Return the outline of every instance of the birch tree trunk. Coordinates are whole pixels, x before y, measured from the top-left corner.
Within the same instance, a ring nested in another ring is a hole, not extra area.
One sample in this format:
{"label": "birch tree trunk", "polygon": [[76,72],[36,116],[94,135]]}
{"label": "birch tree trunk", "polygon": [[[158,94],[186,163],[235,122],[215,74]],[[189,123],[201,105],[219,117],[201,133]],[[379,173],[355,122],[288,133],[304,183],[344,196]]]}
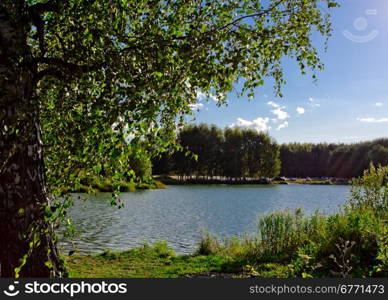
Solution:
{"label": "birch tree trunk", "polygon": [[22,277],[48,277],[61,276],[60,260],[55,244],[52,239],[52,226],[44,220],[44,207],[49,205],[45,184],[43,153],[43,147],[40,133],[39,116],[39,104],[34,98],[35,85],[33,79],[35,72],[34,67],[30,63],[30,50],[27,44],[28,21],[24,18],[24,1],[5,1],[0,4],[0,277],[13,277],[17,274]]}

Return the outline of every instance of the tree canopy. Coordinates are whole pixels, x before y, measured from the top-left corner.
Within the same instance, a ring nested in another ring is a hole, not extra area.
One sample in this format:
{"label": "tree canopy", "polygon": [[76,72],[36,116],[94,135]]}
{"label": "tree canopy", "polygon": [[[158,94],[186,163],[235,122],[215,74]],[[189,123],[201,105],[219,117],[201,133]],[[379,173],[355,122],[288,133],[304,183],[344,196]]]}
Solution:
{"label": "tree canopy", "polygon": [[[329,1],[126,1],[29,1],[27,9],[36,19],[29,33],[33,62],[37,67],[36,80],[38,84],[37,94],[42,112],[44,142],[48,148],[46,161],[50,186],[71,185],[77,184],[79,169],[95,174],[105,165],[105,169],[114,166],[113,174],[120,176],[128,172],[126,155],[137,150],[136,144],[141,139],[146,140],[148,151],[163,150],[173,140],[175,126],[183,122],[183,115],[190,113],[190,105],[196,102],[199,91],[217,96],[220,105],[225,102],[225,95],[232,90],[233,83],[243,77],[244,91],[249,94],[268,77],[274,78],[276,92],[280,93],[280,87],[284,83],[281,61],[284,56],[294,57],[303,72],[308,67],[314,70],[323,68],[316,51],[311,42],[311,36],[315,31],[327,36],[331,33],[326,11],[320,5],[331,8],[335,3]],[[119,143],[129,133],[132,140],[129,146]]]}

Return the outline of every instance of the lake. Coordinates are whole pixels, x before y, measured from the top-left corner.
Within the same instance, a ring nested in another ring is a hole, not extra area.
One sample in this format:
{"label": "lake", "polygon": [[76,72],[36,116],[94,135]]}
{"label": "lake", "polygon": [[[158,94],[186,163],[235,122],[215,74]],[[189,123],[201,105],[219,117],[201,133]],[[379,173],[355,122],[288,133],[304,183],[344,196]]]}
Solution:
{"label": "lake", "polygon": [[237,186],[213,185],[168,186],[165,190],[149,190],[132,193],[122,193],[120,197],[125,205],[120,209],[110,206],[110,193],[102,193],[95,196],[77,194],[73,197],[81,197],[70,210],[69,214],[79,232],[74,241],[62,241],[59,246],[66,251],[73,249],[82,253],[97,253],[107,249],[118,250],[124,250],[147,243],[152,243],[159,240],[167,241],[172,248],[179,254],[193,253],[201,235],[201,230],[205,230],[220,237],[250,233],[256,230],[257,219],[259,215],[283,209],[303,208],[307,213],[311,213],[318,209],[327,214],[335,213],[349,196],[350,186],[334,185],[253,185]]}

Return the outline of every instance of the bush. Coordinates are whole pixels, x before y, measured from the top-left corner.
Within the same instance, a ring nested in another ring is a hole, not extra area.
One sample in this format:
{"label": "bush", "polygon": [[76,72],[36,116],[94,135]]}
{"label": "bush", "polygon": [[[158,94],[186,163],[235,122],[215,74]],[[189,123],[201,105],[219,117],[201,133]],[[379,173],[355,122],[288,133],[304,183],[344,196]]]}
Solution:
{"label": "bush", "polygon": [[378,256],[377,254],[378,265],[374,267],[372,272],[371,275],[375,275],[383,277],[388,277],[388,230],[388,226],[385,226],[384,229],[383,233],[379,240],[378,245]]}
{"label": "bush", "polygon": [[[304,268],[299,268],[299,275],[301,270],[305,272],[313,265],[318,267],[313,269],[316,274],[320,272],[326,275],[345,277],[355,276],[359,277],[372,276],[383,276],[387,274],[388,270],[387,247],[388,241],[388,225],[387,203],[388,199],[387,190],[388,168],[384,167],[376,168],[372,165],[369,170],[365,171],[363,177],[353,180],[352,185],[351,196],[347,204],[340,213],[330,216],[325,219],[325,227],[324,234],[313,247],[314,251],[307,253],[309,261]],[[296,268],[301,265],[299,260],[294,260]],[[301,252],[302,248],[297,251]]]}
{"label": "bush", "polygon": [[222,246],[218,240],[217,238],[206,232],[203,232],[202,236],[199,243],[198,248],[195,253],[198,255],[210,255],[215,254],[221,250]]}
{"label": "bush", "polygon": [[351,208],[357,208],[361,207],[373,209],[377,213],[388,213],[388,166],[376,168],[375,166],[371,165],[369,170],[365,170],[364,174],[361,178],[353,179],[352,184],[351,197],[348,202],[348,206]]}
{"label": "bush", "polygon": [[325,234],[325,238],[321,240],[318,248],[314,255],[314,261],[319,263],[323,266],[320,270],[327,274],[344,277],[353,276],[367,276],[372,267],[378,264],[377,257],[379,239],[383,236],[384,226],[384,222],[371,210],[361,209],[346,210],[346,212],[327,217],[327,230]]}

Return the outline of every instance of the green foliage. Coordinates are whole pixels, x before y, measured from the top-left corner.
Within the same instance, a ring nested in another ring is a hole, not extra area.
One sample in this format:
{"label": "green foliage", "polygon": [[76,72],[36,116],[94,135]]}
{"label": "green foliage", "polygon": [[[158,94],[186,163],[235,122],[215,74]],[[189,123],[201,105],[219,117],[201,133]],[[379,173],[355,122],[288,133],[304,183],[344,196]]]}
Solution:
{"label": "green foliage", "polygon": [[[255,88],[261,85],[269,78],[274,80],[276,93],[281,95],[281,87],[284,83],[282,63],[285,56],[295,60],[303,74],[308,70],[314,74],[323,67],[312,41],[312,35],[317,33],[327,38],[332,31],[328,12],[320,7],[321,1],[329,11],[334,5],[334,1],[253,0],[231,1],[211,0],[200,1],[96,0],[89,1],[77,0],[62,1],[48,0],[1,0],[0,7],[6,17],[2,22],[11,27],[17,26],[17,34],[9,34],[9,40],[3,48],[16,45],[19,49],[6,59],[5,75],[22,69],[26,73],[0,99],[1,105],[7,108],[9,101],[13,101],[12,91],[19,89],[27,91],[21,104],[28,103],[23,109],[15,105],[14,121],[5,120],[5,131],[1,131],[0,145],[4,149],[3,141],[11,141],[1,157],[1,165],[8,160],[8,149],[26,149],[30,140],[42,140],[44,145],[44,175],[50,192],[55,199],[66,191],[82,189],[82,179],[97,177],[110,178],[116,196],[122,181],[136,179],[136,168],[141,177],[149,175],[149,163],[141,157],[141,166],[129,160],[139,150],[152,155],[170,149],[175,140],[175,129],[184,122],[185,115],[191,113],[191,104],[198,102],[198,92],[217,95],[220,105],[226,101],[225,95],[231,91],[234,83],[241,79],[245,82],[242,93],[252,96]],[[21,133],[20,123],[36,126],[36,130],[28,130],[25,139],[13,138]]]}
{"label": "green foliage", "polygon": [[282,259],[288,259],[294,255],[298,248],[304,247],[307,243],[318,241],[325,229],[325,218],[318,212],[310,216],[305,216],[302,210],[298,209],[293,213],[287,211],[281,212],[277,212],[264,216],[260,218],[258,224],[260,240],[260,254],[266,259],[273,259],[277,260]]}
{"label": "green foliage", "polygon": [[375,166],[371,165],[369,169],[364,171],[364,175],[360,178],[354,179],[352,183],[351,197],[348,202],[352,208],[357,207],[361,207],[368,208],[373,210],[377,213],[381,212],[386,213],[388,212],[388,166],[376,168]]}
{"label": "green foliage", "polygon": [[158,257],[166,257],[164,258],[174,257],[176,256],[174,250],[170,248],[166,242],[162,241],[157,241],[159,242],[154,243],[153,247],[156,254],[160,256]]}
{"label": "green foliage", "polygon": [[374,267],[371,273],[371,275],[379,274],[380,275],[386,277],[388,276],[388,237],[387,239],[388,233],[388,226],[384,226],[383,232],[379,239],[378,244],[378,253],[377,255],[378,265]]}
{"label": "green foliage", "polygon": [[[175,172],[182,176],[205,176],[212,179],[216,176],[224,176],[228,178],[256,177],[272,177],[278,175],[280,170],[279,152],[279,148],[275,141],[267,134],[263,133],[258,133],[254,130],[228,129],[222,130],[213,125],[200,124],[187,126],[180,131],[178,135],[178,143],[187,151],[193,154],[197,155],[197,159],[187,155],[181,151],[176,153],[170,157],[163,157],[159,160],[154,160],[154,165],[156,170],[163,170],[165,174]],[[159,165],[170,165],[166,170]]]}
{"label": "green foliage", "polygon": [[280,145],[281,175],[289,177],[341,177],[348,178],[362,176],[364,170],[369,168],[370,163],[384,166],[388,165],[388,139],[383,138],[372,141],[356,143],[348,145],[344,144],[327,144],[325,143],[315,144],[293,143]]}
{"label": "green foliage", "polygon": [[[184,116],[192,113],[190,105],[197,102],[199,93],[217,97],[219,105],[226,102],[226,94],[232,91],[233,84],[242,78],[245,84],[241,93],[252,96],[255,88],[263,84],[265,79],[274,78],[276,91],[280,96],[283,79],[282,59],[286,56],[295,59],[302,73],[309,71],[313,73],[323,68],[311,39],[312,33],[318,33],[327,39],[330,35],[331,27],[328,10],[321,8],[321,2],[331,11],[334,1],[252,1],[139,1],[103,0],[87,1],[73,0],[56,2],[52,9],[40,11],[44,29],[39,32],[37,26],[30,26],[27,35],[36,74],[37,87],[35,91],[45,147],[47,177],[52,193],[57,194],[66,188],[79,189],[81,171],[94,176],[102,173],[108,178],[119,181],[126,177],[145,176],[149,175],[149,164],[147,158],[128,164],[134,152],[143,151],[152,157],[158,153],[170,149],[175,140],[175,129],[184,123]],[[32,12],[38,2],[30,0],[24,2]]]}
{"label": "green foliage", "polygon": [[[225,176],[230,178],[255,177],[274,177],[280,174],[287,177],[340,177],[349,178],[362,175],[363,171],[369,168],[369,163],[387,165],[385,151],[388,151],[388,139],[381,139],[348,145],[340,144],[305,144],[295,143],[279,145],[266,134],[249,130],[233,129],[229,128],[222,131],[213,125],[199,124],[201,125],[190,125],[182,129],[178,135],[178,142],[187,150],[199,156],[196,160],[182,152],[173,155],[165,154],[158,159],[153,159],[154,169],[154,174],[176,174],[188,176],[204,176],[212,178],[214,176]],[[330,184],[330,181],[315,181],[311,183]]]}
{"label": "green foliage", "polygon": [[255,264],[254,266],[248,265],[247,265],[243,267],[244,276],[241,277],[247,277],[247,274],[250,278],[252,276],[256,277],[271,278],[287,278],[291,276],[291,270],[289,266],[287,265],[278,264],[274,263],[265,263],[261,264]]}
{"label": "green foliage", "polygon": [[133,170],[138,180],[143,181],[151,181],[152,169],[152,165],[151,161],[150,156],[147,152],[141,152],[136,155],[133,155],[129,157],[128,166],[129,169]]}
{"label": "green foliage", "polygon": [[217,239],[209,233],[207,232],[203,232],[202,236],[199,243],[198,248],[195,253],[198,255],[210,255],[215,254],[221,250],[221,246]]}

